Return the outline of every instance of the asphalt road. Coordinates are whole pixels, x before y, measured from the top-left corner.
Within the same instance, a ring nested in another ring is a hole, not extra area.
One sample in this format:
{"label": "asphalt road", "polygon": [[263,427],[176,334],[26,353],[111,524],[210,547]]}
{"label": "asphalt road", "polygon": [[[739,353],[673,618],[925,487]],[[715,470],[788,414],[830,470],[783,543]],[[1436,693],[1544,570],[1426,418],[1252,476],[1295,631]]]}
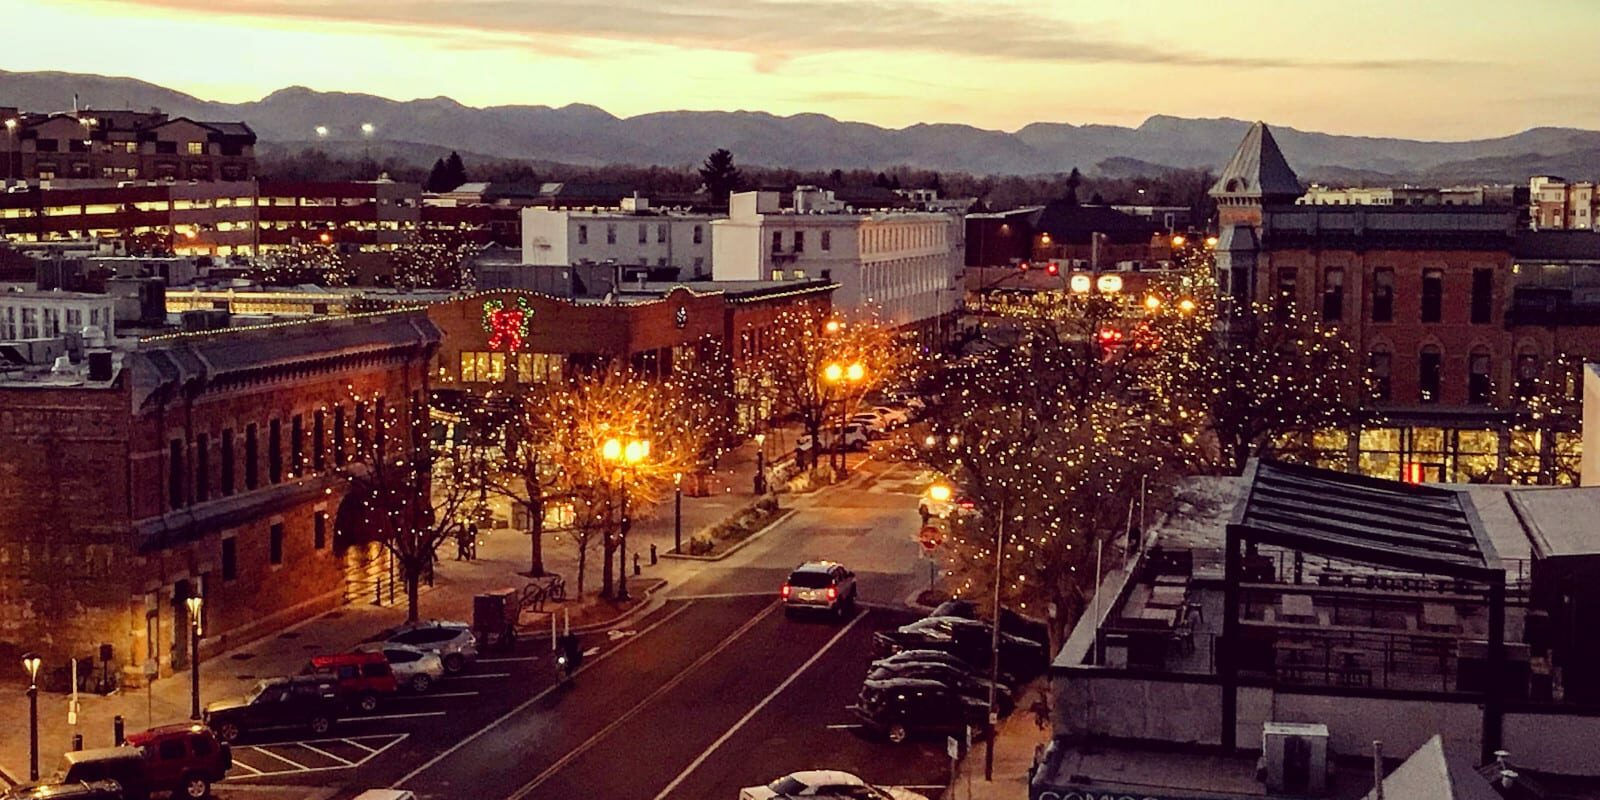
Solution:
{"label": "asphalt road", "polygon": [[[251,791],[218,791],[224,797],[263,797],[264,786],[324,787],[325,795],[282,795],[350,797],[361,789],[398,786],[429,800],[505,800],[587,798],[610,800],[708,800],[737,797],[737,790],[801,769],[835,768],[883,785],[911,786],[936,799],[949,768],[942,740],[895,745],[863,735],[849,711],[870,661],[872,632],[912,619],[900,602],[927,582],[926,563],[917,557],[915,498],[906,493],[906,469],[872,465],[850,486],[797,502],[800,510],[782,527],[674,589],[666,606],[629,624],[632,636],[584,636],[584,647],[596,649],[570,684],[558,684],[547,644],[521,643],[510,653],[489,655],[462,675],[446,679],[433,694],[395,700],[369,718],[350,718],[322,740],[288,733],[237,748],[235,775]],[[841,621],[787,620],[776,600],[776,589],[796,562],[818,557],[836,558],[857,570],[863,607],[854,618]]]}

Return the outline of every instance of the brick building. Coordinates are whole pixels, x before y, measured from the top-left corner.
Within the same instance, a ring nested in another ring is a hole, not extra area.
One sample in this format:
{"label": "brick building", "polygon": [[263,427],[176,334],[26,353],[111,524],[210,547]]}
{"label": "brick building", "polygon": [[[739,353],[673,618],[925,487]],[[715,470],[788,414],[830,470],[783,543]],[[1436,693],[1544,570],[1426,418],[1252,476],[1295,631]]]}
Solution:
{"label": "brick building", "polygon": [[1600,307],[1590,303],[1582,288],[1599,274],[1600,238],[1551,240],[1552,233],[1521,231],[1516,208],[1489,206],[1294,205],[1301,187],[1264,124],[1256,124],[1213,188],[1223,225],[1217,252],[1219,287],[1234,300],[1298,308],[1341,330],[1354,348],[1372,389],[1364,404],[1364,422],[1351,430],[1322,432],[1314,441],[1323,465],[1384,477],[1434,481],[1508,481],[1528,483],[1564,480],[1575,471],[1577,434],[1562,419],[1532,419],[1525,407],[1536,377],[1552,385],[1577,385],[1575,378],[1558,374],[1571,357],[1600,357]]}
{"label": "brick building", "polygon": [[94,655],[101,642],[111,644],[125,681],[139,680],[150,663],[165,673],[188,663],[186,597],[203,597],[204,652],[218,652],[344,603],[348,592],[367,597],[363,584],[378,565],[376,544],[364,540],[347,497],[346,463],[377,444],[363,433],[381,419],[400,431],[424,413],[438,331],[419,311],[400,311],[146,338],[126,351],[89,351],[86,370],[7,370],[0,375],[0,499],[7,511],[0,521],[0,649],[40,651],[51,664]]}
{"label": "brick building", "polygon": [[[612,302],[591,298],[567,298],[520,290],[495,290],[430,304],[427,313],[443,334],[443,342],[433,363],[436,386],[481,395],[516,393],[524,387],[550,382],[613,359],[626,359],[638,372],[662,377],[716,348],[727,354],[735,374],[769,349],[783,346],[771,335],[779,316],[787,312],[813,314],[820,319],[830,314],[833,283],[812,280],[636,285],[612,297]],[[771,410],[735,399],[731,410],[738,419],[735,431],[753,431],[766,422]],[[749,398],[755,394],[748,386],[729,386],[729,398]]]}
{"label": "brick building", "polygon": [[182,117],[172,118],[158,111],[84,110],[59,114],[28,113],[14,108],[0,108],[0,124],[7,134],[0,141],[0,178],[24,181],[91,180],[232,181],[250,180],[256,174],[255,133],[242,122],[201,122]]}

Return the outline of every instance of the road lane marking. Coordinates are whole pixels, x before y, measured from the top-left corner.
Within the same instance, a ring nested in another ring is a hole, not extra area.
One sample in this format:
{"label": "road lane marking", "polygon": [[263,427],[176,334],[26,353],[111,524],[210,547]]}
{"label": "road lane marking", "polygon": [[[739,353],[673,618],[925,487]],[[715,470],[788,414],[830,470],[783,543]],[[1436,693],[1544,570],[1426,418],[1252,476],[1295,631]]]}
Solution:
{"label": "road lane marking", "polygon": [[401,695],[395,699],[408,700],[423,700],[437,698],[466,697],[479,695],[480,691],[461,691],[459,692],[449,692],[405,695]]}
{"label": "road lane marking", "polygon": [[787,678],[760,701],[718,738],[660,792],[652,800],[663,800],[710,757],[712,753],[727,741],[743,726],[794,682],[800,675],[817,661],[862,619],[866,616],[865,612],[861,612],[835,634],[823,647],[819,649]]}
{"label": "road lane marking", "polygon": [[443,716],[448,715],[446,711],[437,711],[433,712],[416,712],[393,714],[360,716],[340,718],[339,723],[348,723],[364,721],[402,719]]}
{"label": "road lane marking", "polygon": [[481,658],[476,661],[480,664],[505,663],[528,662],[538,661],[539,657],[509,657]]}
{"label": "road lane marking", "polygon": [[288,758],[270,750],[262,749],[258,749],[256,752],[269,756],[288,764],[302,771],[308,771],[312,768]]}
{"label": "road lane marking", "polygon": [[780,603],[773,602],[708,651],[696,659],[625,712],[616,718],[510,795],[506,800],[523,800],[549,778],[583,755],[620,726],[635,716],[647,706],[679,685],[699,668],[724,651],[763,620],[779,608]]}
{"label": "road lane marking", "polygon": [[312,745],[308,743],[301,743],[300,746],[313,752],[339,762],[348,766],[354,766],[354,762]]}
{"label": "road lane marking", "polygon": [[772,591],[761,591],[757,592],[735,592],[682,595],[669,595],[672,600],[698,600],[721,599],[755,597],[773,597],[777,594]]}
{"label": "road lane marking", "polygon": [[831,724],[823,726],[827,729],[836,730],[856,729],[866,727],[861,723],[846,723],[842,724]]}
{"label": "road lane marking", "polygon": [[447,676],[447,680],[491,679],[489,678],[504,678],[512,676],[508,671],[503,673],[484,673],[468,675],[459,675]]}
{"label": "road lane marking", "polygon": [[[481,728],[402,777],[390,785],[390,789],[401,789],[403,784],[420,774],[523,711],[539,702],[558,689],[562,688],[563,684],[558,682],[520,704],[486,726]],[[593,665],[618,652],[641,637],[633,637],[614,648],[591,659],[573,673],[574,677],[592,668]],[[682,605],[645,629],[640,634],[646,634],[669,621],[692,606],[691,602]]]}

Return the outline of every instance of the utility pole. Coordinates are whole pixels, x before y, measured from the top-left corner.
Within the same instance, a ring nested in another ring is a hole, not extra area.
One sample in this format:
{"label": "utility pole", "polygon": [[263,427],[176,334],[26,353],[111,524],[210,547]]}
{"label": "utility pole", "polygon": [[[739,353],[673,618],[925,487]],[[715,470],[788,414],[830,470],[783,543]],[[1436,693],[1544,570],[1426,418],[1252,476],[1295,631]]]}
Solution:
{"label": "utility pole", "polygon": [[991,665],[987,715],[989,730],[985,740],[985,781],[992,781],[994,754],[995,727],[998,720],[996,708],[1000,645],[1002,562],[1005,544],[1006,496],[1002,492],[996,541],[994,571],[994,598],[993,609]]}

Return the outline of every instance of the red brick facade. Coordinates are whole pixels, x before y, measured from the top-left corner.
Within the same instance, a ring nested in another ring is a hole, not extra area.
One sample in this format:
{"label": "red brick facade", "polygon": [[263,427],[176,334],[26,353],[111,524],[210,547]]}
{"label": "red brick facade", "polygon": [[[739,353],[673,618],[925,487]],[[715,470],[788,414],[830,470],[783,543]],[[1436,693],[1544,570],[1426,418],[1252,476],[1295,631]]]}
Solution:
{"label": "red brick facade", "polygon": [[93,655],[97,644],[109,643],[129,679],[138,678],[149,658],[164,672],[187,662],[185,597],[198,592],[204,599],[204,652],[214,652],[263,635],[346,601],[347,579],[363,577],[374,548],[339,521],[348,482],[339,468],[358,446],[357,418],[373,422],[381,405],[390,430],[407,430],[414,415],[425,415],[429,378],[426,367],[438,334],[419,312],[402,312],[150,339],[125,355],[112,381],[59,389],[8,380],[0,390],[0,504],[10,510],[0,529],[7,581],[0,581],[1,643],[46,654],[53,663]]}

